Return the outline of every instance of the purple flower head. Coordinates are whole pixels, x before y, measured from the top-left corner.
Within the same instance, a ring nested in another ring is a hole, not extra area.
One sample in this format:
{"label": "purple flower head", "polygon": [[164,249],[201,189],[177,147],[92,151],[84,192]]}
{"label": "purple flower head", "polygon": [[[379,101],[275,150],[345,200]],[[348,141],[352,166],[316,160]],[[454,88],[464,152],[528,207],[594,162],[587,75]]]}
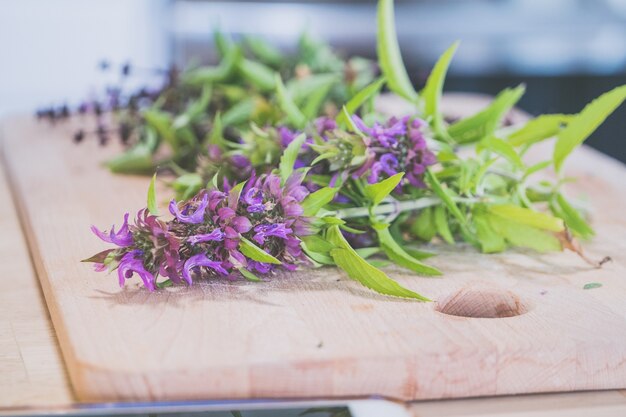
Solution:
{"label": "purple flower head", "polygon": [[141,257],[143,253],[139,250],[134,250],[126,253],[121,259],[118,268],[118,277],[120,286],[123,287],[126,279],[131,278],[135,273],[139,275],[143,282],[145,287],[152,291],[155,289],[155,276],[144,267]]}
{"label": "purple flower head", "polygon": [[200,267],[205,267],[209,268],[218,273],[222,275],[228,275],[228,271],[227,271],[221,266],[221,262],[210,260],[205,254],[201,253],[191,256],[184,264],[182,275],[189,285],[193,284],[192,283],[192,277],[191,275],[193,270]]}
{"label": "purple flower head", "polygon": [[354,116],[355,123],[370,139],[369,146],[370,156],[362,166],[354,172],[354,177],[366,176],[368,183],[375,183],[394,175],[399,172],[404,172],[405,176],[397,191],[401,191],[402,185],[408,185],[419,188],[425,188],[423,177],[427,167],[436,163],[436,156],[428,149],[425,134],[426,124],[423,120],[411,118],[407,116],[400,119],[390,118],[385,124],[375,123],[371,128],[364,124],[362,120]]}
{"label": "purple flower head", "polygon": [[102,240],[108,243],[114,244],[120,247],[127,247],[133,244],[133,239],[132,235],[129,230],[128,221],[129,213],[124,214],[124,222],[117,233],[113,225],[108,235],[106,231],[103,232],[94,226],[91,227],[92,232]]}
{"label": "purple flower head", "polygon": [[202,198],[201,203],[197,206],[192,214],[188,214],[191,207],[188,203],[182,212],[179,210],[177,202],[174,200],[170,201],[169,208],[170,213],[176,217],[180,222],[185,223],[195,224],[202,223],[204,219],[205,211],[209,204],[208,194],[205,193]]}
{"label": "purple flower head", "polygon": [[317,133],[321,136],[324,137],[327,132],[337,129],[337,124],[335,120],[331,118],[327,117],[319,117],[314,122]]}

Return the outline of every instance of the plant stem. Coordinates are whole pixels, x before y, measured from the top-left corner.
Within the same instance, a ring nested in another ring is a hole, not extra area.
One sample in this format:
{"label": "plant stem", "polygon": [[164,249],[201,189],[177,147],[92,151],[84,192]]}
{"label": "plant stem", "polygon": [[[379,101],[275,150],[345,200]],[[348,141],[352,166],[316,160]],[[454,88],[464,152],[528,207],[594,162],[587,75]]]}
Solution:
{"label": "plant stem", "polygon": [[[371,215],[378,215],[397,214],[408,211],[416,211],[441,204],[443,202],[437,197],[424,197],[416,200],[412,200],[402,201],[392,200],[385,204],[379,205],[370,210],[368,207],[358,207],[341,209],[334,212],[334,216],[343,219],[362,217],[368,217]],[[456,197],[453,201],[461,203],[475,203],[481,201],[479,198],[468,198]]]}

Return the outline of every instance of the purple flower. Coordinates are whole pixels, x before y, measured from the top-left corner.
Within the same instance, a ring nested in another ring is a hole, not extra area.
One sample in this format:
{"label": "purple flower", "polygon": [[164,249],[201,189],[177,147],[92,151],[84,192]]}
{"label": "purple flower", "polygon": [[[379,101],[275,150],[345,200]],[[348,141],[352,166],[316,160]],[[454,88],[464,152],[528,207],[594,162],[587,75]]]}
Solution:
{"label": "purple flower", "polygon": [[292,229],[286,227],[284,223],[277,223],[273,224],[267,224],[259,225],[255,226],[254,231],[256,232],[253,238],[256,242],[262,245],[265,243],[266,238],[271,237],[276,237],[284,239],[287,239],[287,235],[293,233]]}
{"label": "purple flower", "polygon": [[91,231],[102,240],[108,243],[114,244],[120,247],[127,247],[133,244],[133,239],[132,235],[129,230],[128,221],[129,213],[124,214],[124,221],[118,232],[116,232],[114,226],[112,226],[110,231],[107,235],[106,231],[102,232],[94,226],[91,226]]}
{"label": "purple flower", "polygon": [[218,228],[209,233],[196,235],[188,237],[187,241],[193,245],[203,242],[216,241],[223,241],[225,237],[225,233],[219,228]]}
{"label": "purple flower", "polygon": [[204,194],[201,202],[195,210],[193,214],[186,214],[189,209],[189,205],[181,212],[179,209],[176,201],[172,200],[169,205],[169,209],[170,213],[176,217],[180,222],[185,223],[194,224],[203,223],[205,211],[209,203],[207,194]]}
{"label": "purple flower", "polygon": [[210,260],[205,254],[201,253],[196,255],[191,256],[184,264],[182,275],[189,285],[193,284],[192,283],[192,279],[191,272],[196,268],[202,267],[206,267],[210,268],[216,272],[223,275],[228,275],[228,272],[221,266],[221,262]]}
{"label": "purple flower", "polygon": [[126,279],[128,279],[132,277],[134,273],[137,273],[143,281],[145,287],[152,291],[155,289],[155,276],[144,267],[141,257],[143,253],[139,250],[134,250],[126,253],[121,259],[118,268],[118,277],[120,286],[123,287]]}
{"label": "purple flower", "polygon": [[337,129],[337,124],[335,120],[331,118],[327,117],[321,117],[314,120],[315,127],[319,135],[323,137],[327,131],[331,131]]}

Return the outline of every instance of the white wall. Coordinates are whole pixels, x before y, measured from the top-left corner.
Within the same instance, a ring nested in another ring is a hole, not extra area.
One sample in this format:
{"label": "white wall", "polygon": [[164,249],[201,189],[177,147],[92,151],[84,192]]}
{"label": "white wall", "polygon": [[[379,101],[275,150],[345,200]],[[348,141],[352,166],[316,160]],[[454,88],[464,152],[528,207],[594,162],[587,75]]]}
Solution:
{"label": "white wall", "polygon": [[76,103],[93,91],[100,91],[105,81],[102,74],[97,70],[97,63],[104,58],[120,63],[130,60],[138,65],[152,67],[162,67],[167,64],[169,57],[165,20],[169,2],[161,0],[0,0],[0,116],[15,112],[33,111],[36,107],[66,101]]}

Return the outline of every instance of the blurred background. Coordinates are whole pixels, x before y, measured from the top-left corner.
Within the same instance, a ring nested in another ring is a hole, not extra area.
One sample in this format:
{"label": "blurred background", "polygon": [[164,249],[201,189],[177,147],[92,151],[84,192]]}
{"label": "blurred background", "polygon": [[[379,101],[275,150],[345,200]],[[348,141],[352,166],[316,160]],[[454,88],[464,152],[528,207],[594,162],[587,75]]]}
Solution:
{"label": "blurred background", "polygon": [[[130,62],[138,68],[164,68],[173,63],[183,68],[191,62],[215,62],[212,33],[217,27],[234,36],[259,35],[287,50],[293,49],[303,29],[347,54],[375,58],[375,1],[230,1],[184,0],[0,0],[0,117],[17,112],[33,112],[37,107],[65,103],[74,104],[102,90],[115,74],[98,71],[98,63],[105,59],[115,66]],[[548,112],[575,113],[594,97],[626,81],[626,0],[396,0],[397,27],[404,59],[414,83],[420,87],[438,56],[455,40],[461,40],[461,46],[452,64],[445,90],[494,94],[503,88],[525,82],[528,90],[519,106],[533,114]],[[621,108],[592,137],[587,143],[626,163],[626,115]],[[139,85],[149,81],[149,70],[133,78]]]}

